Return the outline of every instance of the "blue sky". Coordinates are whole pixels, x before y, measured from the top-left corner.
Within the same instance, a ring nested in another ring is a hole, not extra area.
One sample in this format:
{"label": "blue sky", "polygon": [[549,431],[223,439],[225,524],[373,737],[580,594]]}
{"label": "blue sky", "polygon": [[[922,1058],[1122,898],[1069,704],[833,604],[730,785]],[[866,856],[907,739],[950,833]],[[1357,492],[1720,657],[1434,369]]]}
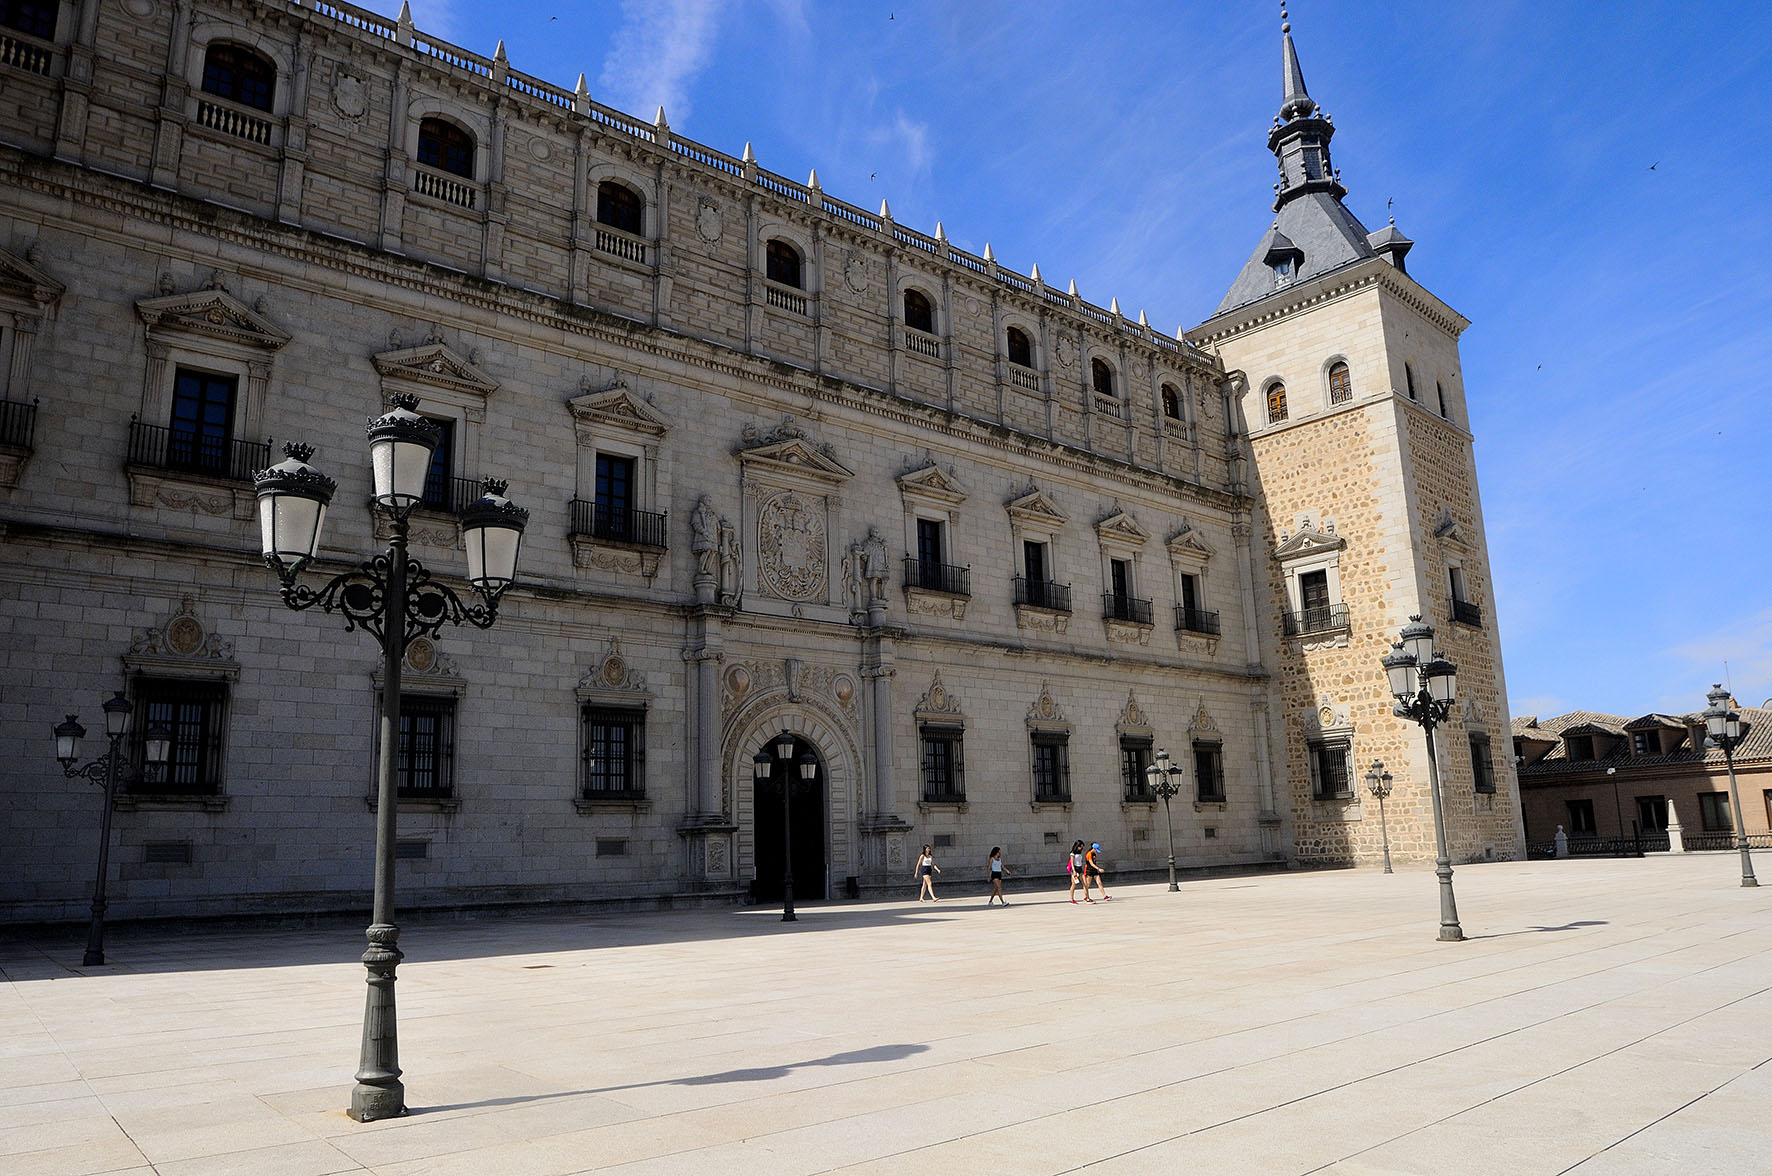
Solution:
{"label": "blue sky", "polygon": [[[1409,272],[1474,322],[1461,344],[1513,712],[1695,710],[1724,674],[1746,704],[1772,698],[1772,545],[1751,537],[1771,499],[1772,163],[1761,124],[1772,20],[1763,6],[1734,4],[1382,3],[1299,0],[1290,11],[1308,86],[1337,122],[1335,153],[1354,213],[1376,228],[1393,197],[1398,226],[1416,241]],[[412,5],[417,27],[485,55],[503,38],[512,67],[570,87],[582,71],[595,99],[649,118],[662,103],[675,132],[736,155],[750,141],[762,166],[800,180],[814,167],[829,194],[871,208],[887,197],[898,221],[931,232],[939,219],[954,243],[1064,284],[1170,331],[1209,315],[1268,222],[1274,166],[1264,140],[1281,93],[1277,5],[1186,0],[818,3],[807,0],[637,0],[592,4],[428,0]]]}

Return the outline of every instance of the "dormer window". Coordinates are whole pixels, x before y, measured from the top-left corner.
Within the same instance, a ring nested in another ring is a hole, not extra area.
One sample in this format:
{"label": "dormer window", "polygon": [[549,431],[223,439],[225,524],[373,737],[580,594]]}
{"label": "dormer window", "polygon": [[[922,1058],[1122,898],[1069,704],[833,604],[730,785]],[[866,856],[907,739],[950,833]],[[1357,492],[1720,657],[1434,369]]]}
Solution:
{"label": "dormer window", "polygon": [[1565,736],[1565,742],[1568,760],[1572,762],[1591,762],[1595,757],[1594,738],[1590,735],[1580,735],[1578,736]]}
{"label": "dormer window", "polygon": [[1633,744],[1633,754],[1641,756],[1662,754],[1659,732],[1651,730],[1633,732],[1632,736]]}

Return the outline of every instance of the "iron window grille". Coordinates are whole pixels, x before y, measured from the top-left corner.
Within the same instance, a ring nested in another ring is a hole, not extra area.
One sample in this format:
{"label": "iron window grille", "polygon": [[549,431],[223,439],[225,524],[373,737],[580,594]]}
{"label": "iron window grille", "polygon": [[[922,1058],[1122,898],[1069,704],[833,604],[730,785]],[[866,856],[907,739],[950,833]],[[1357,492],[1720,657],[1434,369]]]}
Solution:
{"label": "iron window grille", "polygon": [[1152,601],[1118,593],[1110,592],[1103,594],[1103,614],[1106,619],[1123,621],[1149,625],[1152,621]]}
{"label": "iron window grille", "polygon": [[1469,737],[1470,751],[1473,774],[1474,792],[1480,794],[1492,794],[1496,791],[1491,753],[1490,739],[1487,735],[1472,733]]}
{"label": "iron window grille", "polygon": [[1176,605],[1175,610],[1175,630],[1218,636],[1221,630],[1220,616],[1218,612],[1189,607],[1184,605]]}
{"label": "iron window grille", "polygon": [[1124,801],[1130,802],[1145,802],[1154,798],[1145,772],[1152,762],[1152,739],[1122,736],[1120,740],[1120,762]]}
{"label": "iron window grille", "polygon": [[1036,733],[1031,736],[1032,775],[1035,801],[1041,803],[1070,803],[1071,797],[1067,734]]}
{"label": "iron window grille", "polygon": [[453,750],[456,701],[453,697],[402,695],[398,754],[396,766],[397,797],[402,800],[440,800],[453,798]]}
{"label": "iron window grille", "polygon": [[920,559],[914,556],[906,556],[904,560],[905,586],[957,596],[970,596],[970,567],[959,567]]}
{"label": "iron window grille", "polygon": [[1222,748],[1217,742],[1194,741],[1193,748],[1197,794],[1197,801],[1221,803],[1226,800]]}
{"label": "iron window grille", "polygon": [[1012,579],[1013,603],[1058,612],[1071,613],[1071,586],[1040,579],[1030,579],[1018,576]]}
{"label": "iron window grille", "polygon": [[[131,752],[134,769],[128,789],[134,794],[164,796],[214,796],[221,792],[223,741],[226,724],[227,685],[216,681],[141,678],[136,684],[137,720],[132,727]],[[158,724],[171,732],[166,762],[156,767],[145,764],[145,732]]]}
{"label": "iron window grille", "polygon": [[0,400],[0,444],[27,450],[32,449],[34,437],[34,426],[38,402],[34,399],[29,402]]}
{"label": "iron window grille", "polygon": [[582,794],[587,799],[639,799],[645,794],[644,777],[645,714],[643,709],[586,706],[582,711],[583,735],[583,771]]}
{"label": "iron window grille", "polygon": [[1351,743],[1346,740],[1310,741],[1309,748],[1313,797],[1319,800],[1343,799],[1353,796],[1350,767]]}
{"label": "iron window grille", "polygon": [[958,728],[924,727],[921,734],[923,794],[925,802],[950,803],[963,802],[965,798],[963,744],[963,732]]}

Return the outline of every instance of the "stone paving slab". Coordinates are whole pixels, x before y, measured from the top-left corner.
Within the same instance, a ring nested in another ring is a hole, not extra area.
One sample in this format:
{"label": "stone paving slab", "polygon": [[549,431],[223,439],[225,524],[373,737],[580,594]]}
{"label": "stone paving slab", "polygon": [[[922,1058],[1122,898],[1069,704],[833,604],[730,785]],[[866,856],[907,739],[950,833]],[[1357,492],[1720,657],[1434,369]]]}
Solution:
{"label": "stone paving slab", "polygon": [[953,884],[942,901],[805,905],[792,925],[761,909],[409,918],[403,929],[398,1013],[410,1115],[364,1126],[345,1117],[365,995],[358,929],[113,927],[104,968],[77,968],[84,935],[67,931],[0,938],[0,1176],[109,1173],[398,1176],[905,1173],[1319,1173],[1337,1175],[1772,1173],[1772,889],[1740,890],[1734,854],[1461,866],[1455,878],[1467,942],[1438,943],[1435,880],[1428,870],[1271,875],[1117,887],[1112,902],[1072,906],[1061,894],[1013,891],[1004,910]]}

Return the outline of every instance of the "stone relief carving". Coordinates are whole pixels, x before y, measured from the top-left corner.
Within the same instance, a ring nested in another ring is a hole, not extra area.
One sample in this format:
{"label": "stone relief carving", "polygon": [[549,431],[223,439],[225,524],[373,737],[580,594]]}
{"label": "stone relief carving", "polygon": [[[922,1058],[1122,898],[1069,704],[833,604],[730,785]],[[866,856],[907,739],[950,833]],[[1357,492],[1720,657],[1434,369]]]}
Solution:
{"label": "stone relief carving", "polygon": [[948,691],[943,682],[939,669],[934,674],[930,686],[913,710],[917,717],[959,717],[962,713],[960,700]]}
{"label": "stone relief carving", "polygon": [[587,692],[604,693],[614,691],[641,693],[647,691],[644,673],[633,668],[625,657],[618,638],[611,637],[605,655],[584,672],[577,686],[581,695]]}
{"label": "stone relief carving", "polygon": [[1191,720],[1188,728],[1190,737],[1203,734],[1219,735],[1219,729],[1209,713],[1202,696],[1195,714]]}
{"label": "stone relief carving", "polygon": [[1129,691],[1127,701],[1116,728],[1122,733],[1131,732],[1149,732],[1151,728],[1148,718],[1136,700],[1134,692]]}
{"label": "stone relief carving", "polygon": [[1065,716],[1050,694],[1049,683],[1042,682],[1040,695],[1030,707],[1027,716],[1028,723],[1038,725],[1065,724]]}
{"label": "stone relief carving", "polygon": [[209,632],[195,613],[195,596],[187,595],[182,598],[180,610],[160,628],[151,628],[138,631],[128,651],[131,655],[170,656],[192,660],[233,661],[233,644]]}
{"label": "stone relief carving", "polygon": [[850,290],[857,294],[865,293],[869,286],[868,262],[864,256],[853,249],[846,252],[843,268],[844,279]]}
{"label": "stone relief carving", "polygon": [[414,674],[425,676],[457,678],[461,676],[458,665],[452,657],[438,649],[434,639],[421,636],[408,643],[404,661],[405,667]]}
{"label": "stone relief carving", "polygon": [[354,121],[361,118],[367,111],[368,106],[367,91],[362,80],[340,67],[334,78],[331,90],[331,99],[334,109],[343,117]]}
{"label": "stone relief carving", "polygon": [[723,230],[723,221],[719,207],[711,200],[705,198],[700,201],[695,222],[698,235],[703,241],[711,245],[720,242]]}
{"label": "stone relief carving", "polygon": [[833,700],[842,712],[853,719],[856,713],[858,694],[855,679],[851,672],[830,666],[808,665],[801,659],[784,658],[733,663],[728,666],[720,678],[722,712],[728,714],[751,699],[775,691],[787,693],[793,702],[809,698]]}
{"label": "stone relief carving", "polygon": [[816,601],[824,595],[827,576],[826,532],[822,511],[792,490],[773,494],[765,500],[759,513],[757,528],[758,572],[764,587],[779,598],[794,601]]}

